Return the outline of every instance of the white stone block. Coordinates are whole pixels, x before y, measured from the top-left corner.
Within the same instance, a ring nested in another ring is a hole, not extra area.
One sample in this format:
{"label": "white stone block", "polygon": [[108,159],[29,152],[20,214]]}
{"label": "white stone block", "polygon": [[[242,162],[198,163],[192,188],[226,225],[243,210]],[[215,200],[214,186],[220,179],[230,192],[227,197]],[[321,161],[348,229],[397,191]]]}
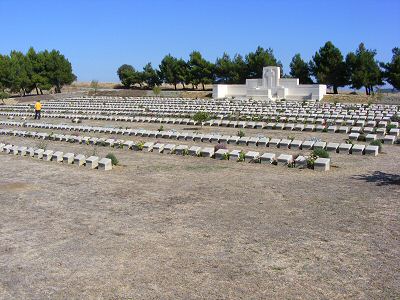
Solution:
{"label": "white stone block", "polygon": [[238,161],[241,151],[242,150],[233,150],[229,153],[230,157],[230,160],[233,161]]}
{"label": "white stone block", "polygon": [[266,163],[270,164],[274,161],[276,160],[276,155],[273,153],[265,153],[260,156],[260,162],[262,163]]}
{"label": "white stone block", "polygon": [[99,159],[97,156],[91,156],[86,159],[86,163],[85,166],[91,169],[94,169],[98,167]]}
{"label": "white stone block", "polygon": [[279,144],[279,148],[289,148],[292,141],[288,139],[282,139]]}
{"label": "white stone block", "polygon": [[315,142],[313,141],[304,141],[301,146],[302,148],[302,150],[309,150],[313,149]]}
{"label": "white stone block", "polygon": [[74,161],[74,153],[65,153],[63,156],[63,163],[70,164],[72,164]]}
{"label": "white stone block", "polygon": [[277,160],[279,165],[290,165],[288,164],[293,163],[293,155],[283,154],[282,154],[278,156]]}
{"label": "white stone block", "polygon": [[175,150],[175,154],[179,155],[183,155],[187,152],[188,152],[189,147],[186,145],[178,145]]}
{"label": "white stone block", "polygon": [[269,143],[269,147],[279,147],[279,146],[281,139],[278,139],[274,138],[270,140]]}
{"label": "white stone block", "polygon": [[108,171],[106,170],[111,170],[112,168],[112,163],[111,159],[107,158],[103,158],[99,161],[98,162],[98,169],[101,170]]}
{"label": "white stone block", "polygon": [[202,157],[213,157],[214,155],[214,148],[208,147],[206,147],[201,149],[200,153]]}
{"label": "white stone block", "polygon": [[196,156],[200,155],[201,147],[195,146],[191,146],[193,147],[190,147],[188,151],[190,153],[188,154],[192,156]]}
{"label": "white stone block", "polygon": [[366,145],[365,151],[365,155],[377,156],[379,153],[379,146],[372,145],[368,145],[367,147]]}
{"label": "white stone block", "polygon": [[18,149],[19,147],[15,145],[11,148],[11,152],[10,153],[14,155],[18,155]]}
{"label": "white stone block", "polygon": [[396,140],[396,136],[390,135],[385,135],[383,139],[385,144],[394,144],[394,143]]}
{"label": "white stone block", "polygon": [[50,161],[54,152],[53,150],[47,150],[43,152],[43,160]]}
{"label": "white stone block", "polygon": [[85,165],[86,159],[85,155],[79,154],[75,156],[74,160],[74,164],[78,166],[82,166]]}
{"label": "white stone block", "polygon": [[31,147],[27,149],[27,155],[30,157],[34,157],[34,155],[35,149]]}
{"label": "white stone block", "polygon": [[52,156],[52,161],[61,162],[63,161],[63,152],[59,151],[57,151],[53,153]]}
{"label": "white stone block", "polygon": [[153,150],[154,142],[147,142],[145,143],[144,143],[143,147],[143,151],[151,152]]}
{"label": "white stone block", "polygon": [[356,145],[353,145],[351,152],[354,155],[363,155],[365,150],[365,145],[358,144],[354,144]]}
{"label": "white stone block", "polygon": [[42,149],[36,149],[34,152],[34,154],[35,158],[42,159],[44,151],[46,150]]}
{"label": "white stone block", "polygon": [[[18,154],[22,156],[25,156],[27,153],[27,147],[23,146],[22,146],[18,148]],[[0,147],[1,149],[1,144]]]}
{"label": "white stone block", "polygon": [[339,153],[346,154],[350,154],[350,152],[353,146],[352,144],[345,143],[341,143],[339,146]]}
{"label": "white stone block", "polygon": [[225,149],[220,149],[215,152],[215,159],[220,160],[224,160],[229,159],[229,150]]}
{"label": "white stone block", "polygon": [[245,160],[250,162],[254,162],[256,160],[260,157],[260,153],[255,151],[249,151],[245,153]]}
{"label": "white stone block", "polygon": [[156,143],[153,147],[153,152],[155,152],[162,153],[164,149],[165,144],[161,143]]}
{"label": "white stone block", "polygon": [[261,147],[265,147],[267,146],[269,142],[269,138],[265,137],[263,137],[259,139],[257,143],[257,146]]}
{"label": "white stone block", "polygon": [[292,140],[290,144],[290,149],[300,149],[303,142],[304,141],[298,140]]}
{"label": "white stone block", "polygon": [[164,150],[163,152],[167,154],[173,154],[175,151],[176,145],[174,144],[167,144],[164,146]]}
{"label": "white stone block", "polygon": [[314,149],[325,149],[327,144],[326,142],[315,142],[314,145]]}
{"label": "white stone block", "polygon": [[307,161],[306,157],[302,156],[298,156],[295,160],[295,167],[298,168],[307,168]]}
{"label": "white stone block", "polygon": [[314,163],[314,170],[317,171],[328,171],[330,168],[330,159],[328,158],[317,158]]}
{"label": "white stone block", "polygon": [[358,140],[358,139],[360,135],[360,134],[355,132],[351,132],[353,133],[350,133],[349,138],[351,140]]}
{"label": "white stone block", "polygon": [[340,145],[339,143],[329,142],[326,147],[327,152],[328,151],[337,152],[339,151],[339,145]]}

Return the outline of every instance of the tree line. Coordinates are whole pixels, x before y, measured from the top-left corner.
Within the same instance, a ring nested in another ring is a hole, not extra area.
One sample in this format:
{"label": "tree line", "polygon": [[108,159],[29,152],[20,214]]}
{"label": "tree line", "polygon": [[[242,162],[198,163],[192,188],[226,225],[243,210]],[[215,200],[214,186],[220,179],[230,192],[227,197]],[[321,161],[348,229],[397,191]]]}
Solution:
{"label": "tree line", "polygon": [[53,88],[56,93],[60,93],[63,85],[70,84],[77,78],[73,73],[71,63],[59,51],[55,50],[48,51],[48,50],[37,52],[31,47],[26,54],[19,51],[13,51],[8,55],[0,55],[0,91],[3,93],[7,92],[14,93],[19,93],[25,95],[35,90],[37,94],[43,94],[43,90],[50,90]]}
{"label": "tree line", "polygon": [[[236,54],[232,57],[226,52],[213,63],[205,59],[198,50],[189,54],[189,60],[174,57],[170,54],[166,55],[156,70],[150,62],[144,66],[143,70],[136,70],[132,65],[124,64],[118,68],[117,73],[123,86],[129,88],[135,85],[142,87],[152,88],[164,83],[173,85],[176,91],[178,83],[185,89],[190,83],[196,90],[200,84],[204,91],[206,84],[216,83],[237,84],[244,84],[247,78],[261,78],[263,66],[280,66],[282,71],[282,63],[275,56],[271,48],[265,49],[259,46],[256,50],[245,55]],[[332,88],[334,93],[338,93],[338,87],[349,86],[355,89],[365,88],[366,94],[369,95],[374,92],[374,87],[383,85],[385,81],[391,84],[395,89],[400,89],[400,49],[394,47],[392,61],[385,63],[376,61],[376,50],[367,49],[362,42],[355,51],[344,56],[338,48],[334,46],[332,42],[328,41],[317,51],[309,62],[304,61],[299,53],[295,54],[291,61],[289,74],[281,74],[282,78],[298,77],[301,84],[322,83]]]}

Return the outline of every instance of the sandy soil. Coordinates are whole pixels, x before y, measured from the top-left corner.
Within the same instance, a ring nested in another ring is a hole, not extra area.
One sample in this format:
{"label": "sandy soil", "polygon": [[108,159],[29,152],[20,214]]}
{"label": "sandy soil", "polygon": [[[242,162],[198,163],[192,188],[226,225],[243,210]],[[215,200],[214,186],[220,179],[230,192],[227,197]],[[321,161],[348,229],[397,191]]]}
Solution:
{"label": "sandy soil", "polygon": [[[115,153],[121,164],[108,173],[0,153],[0,299],[63,299],[67,298],[148,299],[192,299],[207,298],[230,299],[315,299],[319,298],[394,299],[400,297],[399,208],[400,176],[399,145],[386,146],[378,157],[354,156],[337,154],[332,157],[334,167],[327,173],[281,167],[161,154],[146,153],[59,142],[47,142],[48,149],[103,156],[110,152]],[[38,139],[0,136],[0,140],[17,144],[36,146]],[[345,134],[311,133],[325,140],[341,140]],[[235,133],[238,129],[205,127],[198,131]],[[282,137],[292,134],[306,137],[307,133],[267,131]],[[140,127],[149,129],[160,125],[142,123]],[[246,130],[247,135],[256,135],[259,130]],[[164,124],[165,128],[190,126]],[[132,127],[139,127],[136,123],[119,122]],[[85,124],[102,124],[106,122],[85,122]]]}

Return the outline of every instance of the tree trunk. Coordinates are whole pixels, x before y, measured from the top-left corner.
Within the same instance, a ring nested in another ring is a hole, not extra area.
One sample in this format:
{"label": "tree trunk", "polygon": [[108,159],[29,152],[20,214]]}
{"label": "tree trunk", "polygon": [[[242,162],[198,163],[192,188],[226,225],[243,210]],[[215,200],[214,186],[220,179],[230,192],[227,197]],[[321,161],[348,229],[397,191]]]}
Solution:
{"label": "tree trunk", "polygon": [[205,86],[203,82],[202,84],[202,86],[203,92],[205,90]]}
{"label": "tree trunk", "polygon": [[334,94],[338,94],[338,87],[334,85],[333,88]]}
{"label": "tree trunk", "polygon": [[35,86],[36,91],[37,95],[39,95],[39,91],[37,86]]}
{"label": "tree trunk", "polygon": [[178,84],[174,83],[174,89],[177,90],[177,85]]}
{"label": "tree trunk", "polygon": [[182,81],[183,89],[185,89],[185,83],[183,82]]}
{"label": "tree trunk", "polygon": [[43,93],[42,89],[39,88],[41,96],[42,94],[43,96]]}
{"label": "tree trunk", "polygon": [[369,95],[369,89],[366,85],[365,88],[366,95]]}

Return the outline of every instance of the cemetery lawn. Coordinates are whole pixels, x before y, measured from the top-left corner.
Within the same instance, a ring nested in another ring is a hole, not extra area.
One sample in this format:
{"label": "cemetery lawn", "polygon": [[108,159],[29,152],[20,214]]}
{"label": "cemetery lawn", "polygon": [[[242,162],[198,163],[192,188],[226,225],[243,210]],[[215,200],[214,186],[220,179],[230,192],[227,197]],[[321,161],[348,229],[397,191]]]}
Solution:
{"label": "cemetery lawn", "polygon": [[[332,160],[334,167],[326,173],[257,164],[239,163],[201,158],[144,153],[100,147],[96,150],[101,158],[110,152],[115,153],[122,165],[108,172],[97,171],[0,153],[0,299],[85,298],[129,299],[154,298],[170,299],[213,298],[313,299],[322,298],[394,299],[400,297],[399,197],[400,189],[400,146],[386,146],[378,157],[336,155]],[[89,155],[91,146],[50,141],[47,148]],[[33,147],[38,140],[2,136],[2,140]]]}

